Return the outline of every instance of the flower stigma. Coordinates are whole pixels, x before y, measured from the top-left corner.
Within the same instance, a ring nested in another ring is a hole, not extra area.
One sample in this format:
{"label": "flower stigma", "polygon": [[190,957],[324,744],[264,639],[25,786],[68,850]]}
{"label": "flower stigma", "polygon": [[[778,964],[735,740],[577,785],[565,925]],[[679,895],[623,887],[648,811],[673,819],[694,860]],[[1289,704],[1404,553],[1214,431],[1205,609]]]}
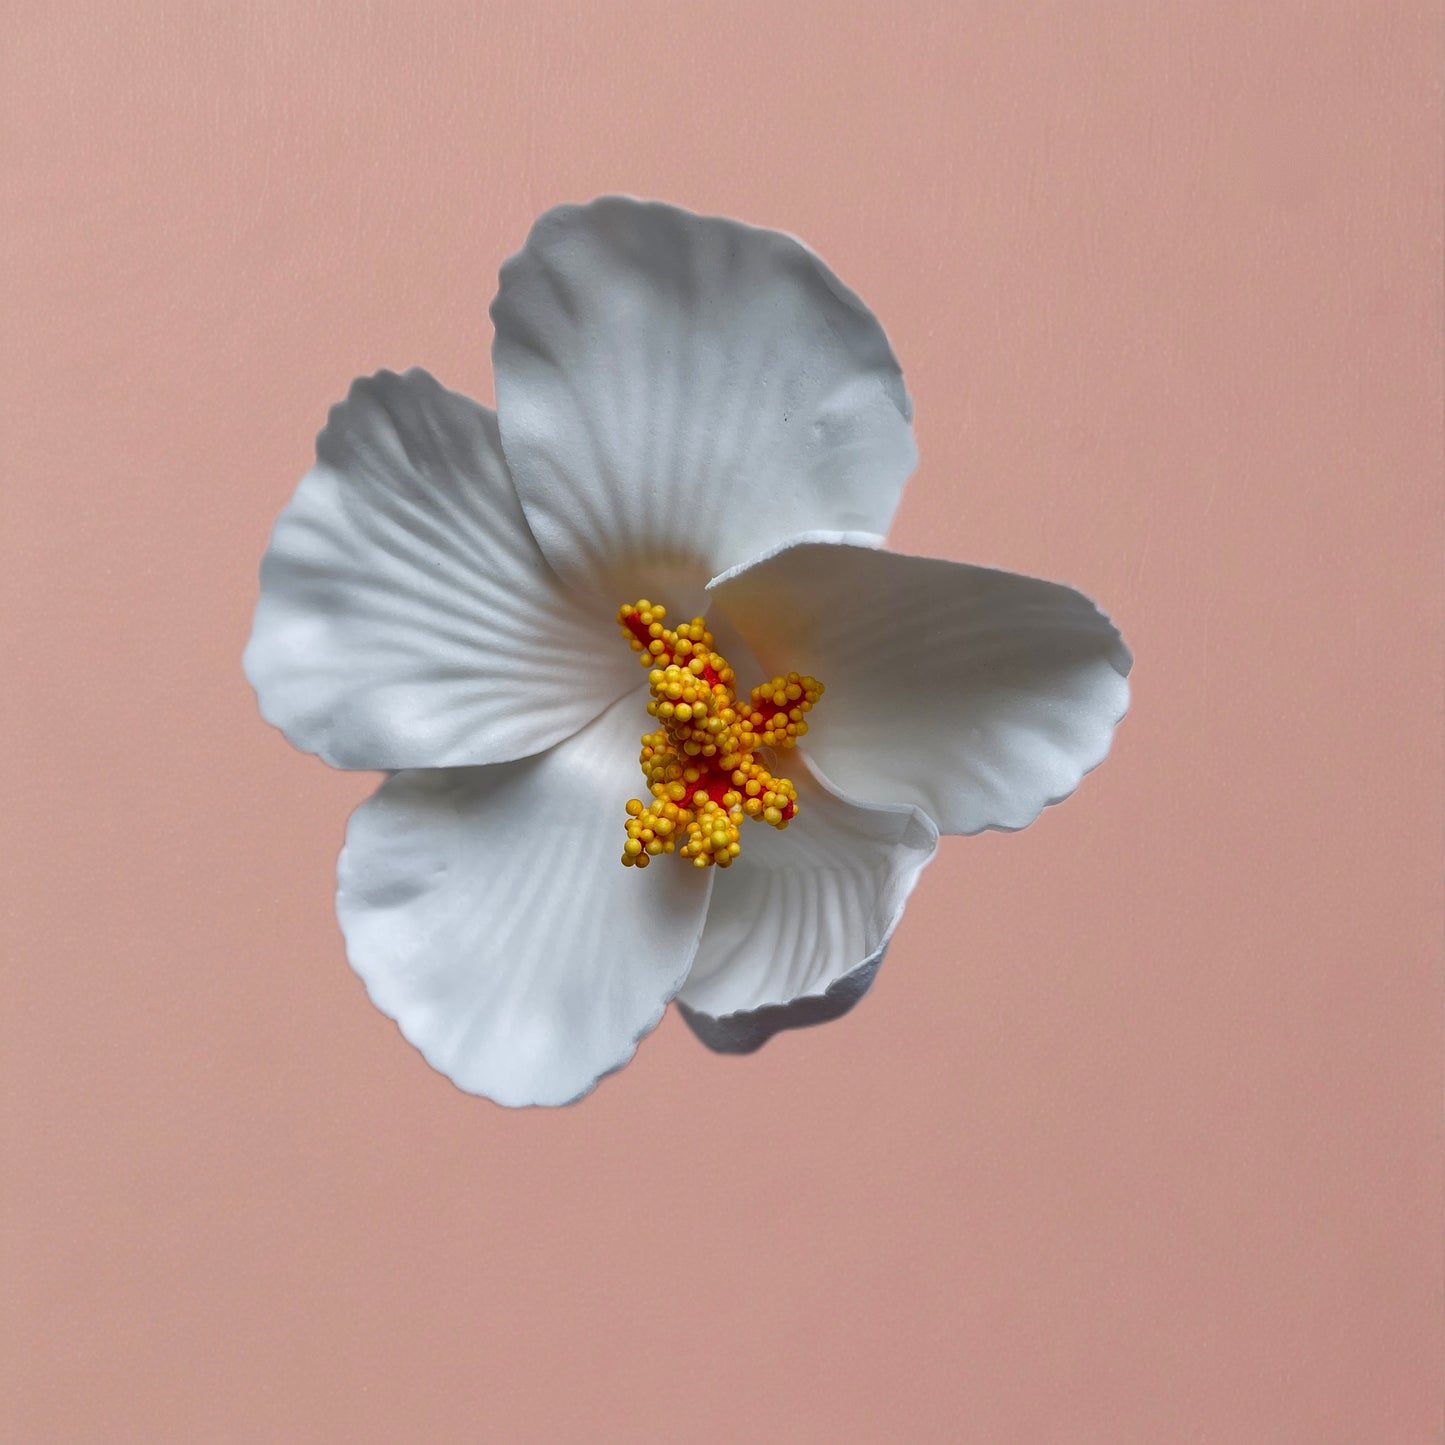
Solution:
{"label": "flower stigma", "polygon": [[823,683],[794,671],[754,687],[747,701],[737,698],[734,671],[714,648],[715,639],[700,615],[672,630],[664,626],[666,609],[645,599],[620,607],[617,618],[641,664],[647,667],[650,697],[646,710],[661,726],[641,739],[640,763],[652,801],[628,800],[627,837],[621,859],[624,866],[645,868],[653,857],[675,852],[698,868],[730,866],[741,852],[740,823],[748,817],[783,831],[798,812],[796,788],[788,779],[773,776],[758,755],[760,748],[790,750],[809,729],[804,717],[823,695]]}

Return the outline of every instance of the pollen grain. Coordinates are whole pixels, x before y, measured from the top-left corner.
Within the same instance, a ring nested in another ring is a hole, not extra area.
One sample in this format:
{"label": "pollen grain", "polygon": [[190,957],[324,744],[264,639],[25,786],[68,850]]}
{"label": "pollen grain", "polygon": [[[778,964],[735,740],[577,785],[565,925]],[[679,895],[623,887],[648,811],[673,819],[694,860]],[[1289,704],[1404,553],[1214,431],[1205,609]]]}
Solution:
{"label": "pollen grain", "polygon": [[805,717],[825,691],[819,680],[792,671],[754,687],[745,701],[737,696],[734,671],[715,649],[715,639],[700,616],[669,630],[664,607],[644,599],[621,607],[616,618],[648,673],[650,698],[646,710],[660,726],[642,737],[640,759],[648,796],[627,801],[626,841],[620,861],[627,867],[645,867],[657,855],[675,853],[698,868],[731,866],[741,852],[741,823],[749,818],[783,830],[798,813],[797,792],[790,780],[773,775],[759,754],[762,749],[789,750],[809,731]]}

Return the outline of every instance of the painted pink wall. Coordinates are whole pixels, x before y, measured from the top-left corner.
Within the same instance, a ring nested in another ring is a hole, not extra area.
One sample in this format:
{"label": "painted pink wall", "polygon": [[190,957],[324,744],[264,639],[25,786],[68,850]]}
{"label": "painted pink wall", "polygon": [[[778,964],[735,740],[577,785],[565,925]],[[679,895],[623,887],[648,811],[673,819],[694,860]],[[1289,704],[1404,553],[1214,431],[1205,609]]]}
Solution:
{"label": "painted pink wall", "polygon": [[[924,1441],[1407,1445],[1441,1438],[1441,10],[1427,3],[767,4],[22,4],[7,6],[0,57],[0,446],[3,450],[4,970],[0,977],[0,1432],[7,1441]],[[747,1062],[707,1055],[674,1017],[583,1108],[516,1115],[461,1096],[402,1043],[345,966],[330,902],[345,815],[373,784],[299,755],[260,722],[239,666],[266,534],[352,374],[414,363],[485,399],[494,273],[542,208],[617,188],[740,216],[806,237],[880,313],[905,364],[923,456],[893,542],[1067,579],[1104,601],[1137,651],[1135,706],[1107,766],[1026,834],[951,841],[920,886],[873,997],[843,1024],[781,1039]]]}

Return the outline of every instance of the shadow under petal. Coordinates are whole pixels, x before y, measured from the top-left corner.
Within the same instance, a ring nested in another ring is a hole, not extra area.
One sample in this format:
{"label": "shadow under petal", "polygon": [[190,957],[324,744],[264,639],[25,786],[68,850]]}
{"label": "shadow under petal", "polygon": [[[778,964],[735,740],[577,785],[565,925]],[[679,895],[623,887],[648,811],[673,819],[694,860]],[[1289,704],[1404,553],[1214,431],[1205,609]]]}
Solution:
{"label": "shadow under petal", "polygon": [[776,1034],[787,1030],[810,1027],[835,1020],[850,1011],[869,991],[875,979],[886,951],[886,945],[847,974],[833,982],[823,994],[804,997],[788,1003],[717,1017],[696,1011],[679,1001],[677,1007],[694,1034],[712,1051],[728,1054],[747,1054],[757,1051]]}

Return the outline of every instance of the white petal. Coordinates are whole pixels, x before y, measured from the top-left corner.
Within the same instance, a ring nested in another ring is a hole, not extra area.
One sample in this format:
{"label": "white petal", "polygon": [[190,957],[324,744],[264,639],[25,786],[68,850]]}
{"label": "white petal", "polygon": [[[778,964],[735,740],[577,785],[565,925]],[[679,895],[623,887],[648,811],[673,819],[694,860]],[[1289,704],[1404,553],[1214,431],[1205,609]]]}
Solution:
{"label": "white petal", "polygon": [[261,570],[261,592],[244,664],[265,716],[298,746],[337,766],[388,769],[496,762],[538,752],[587,723],[637,679],[637,669],[610,611],[584,608],[550,571],[528,528],[499,447],[494,414],[419,371],[358,379],[317,440],[317,460],[277,522]]}
{"label": "white petal", "polygon": [[654,203],[609,196],[585,206],[561,206],[538,219],[522,252],[504,264],[493,310],[494,366],[503,443],[526,512],[543,550],[561,575],[621,601],[644,595],[690,611],[709,577],[801,532],[820,529],[885,533],[916,460],[909,401],[895,357],[877,320],[813,253],[789,236]]}
{"label": "white petal", "polygon": [[379,1009],[397,1021],[405,1037],[461,1088],[511,1106],[570,1103],[631,1057],[640,1038],[654,1027],[685,976],[702,930],[710,879],[666,856],[644,871],[621,866],[627,799],[639,793],[638,740],[646,722],[643,693],[619,700],[591,725],[540,756],[484,768],[400,772],[353,814],[339,866],[338,913],[350,959]]}
{"label": "white petal", "polygon": [[732,868],[718,871],[703,939],[678,1001],[691,1027],[706,1044],[722,1052],[751,1052],[779,1030],[822,1022],[842,1015],[867,992],[917,877],[935,853],[939,834],[927,815],[912,807],[870,807],[845,799],[795,753],[778,755],[777,766],[799,789],[799,814],[782,833],[762,824],[744,823],[741,854]]}
{"label": "white petal", "polygon": [[769,671],[796,670],[818,677],[826,687],[804,746],[833,782],[861,800],[913,803],[927,811],[945,834],[1021,828],[1076,789],[1083,775],[1103,760],[1128,703],[1131,657],[1116,629],[1088,598],[1066,586],[997,570],[825,541],[807,541],[715,580],[711,591]]}

